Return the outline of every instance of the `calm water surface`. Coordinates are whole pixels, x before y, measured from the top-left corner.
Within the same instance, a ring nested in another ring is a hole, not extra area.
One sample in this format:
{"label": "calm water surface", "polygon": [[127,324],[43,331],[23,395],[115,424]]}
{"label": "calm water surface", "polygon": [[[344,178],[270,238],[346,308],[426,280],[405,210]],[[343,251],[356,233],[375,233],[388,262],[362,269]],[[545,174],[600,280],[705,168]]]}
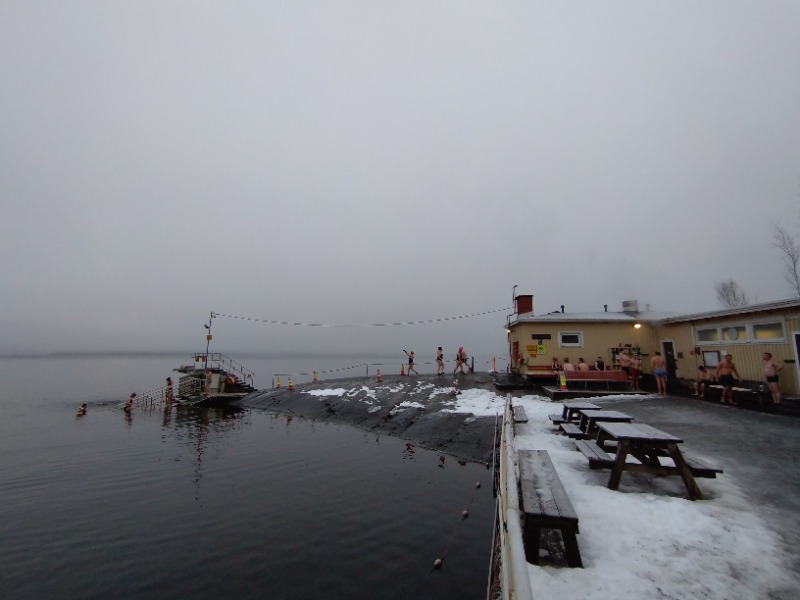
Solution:
{"label": "calm water surface", "polygon": [[[211,410],[135,411],[130,419],[115,406],[132,391],[157,387],[181,358],[122,359],[0,359],[4,417],[0,429],[0,598],[484,598],[494,509],[489,472],[482,465],[466,464],[411,446],[404,441],[332,423],[315,422],[253,410]],[[89,403],[89,415],[75,419],[74,410],[82,402]],[[431,569],[435,558],[446,557],[441,571]],[[460,514],[467,506],[471,514],[465,521]]]}

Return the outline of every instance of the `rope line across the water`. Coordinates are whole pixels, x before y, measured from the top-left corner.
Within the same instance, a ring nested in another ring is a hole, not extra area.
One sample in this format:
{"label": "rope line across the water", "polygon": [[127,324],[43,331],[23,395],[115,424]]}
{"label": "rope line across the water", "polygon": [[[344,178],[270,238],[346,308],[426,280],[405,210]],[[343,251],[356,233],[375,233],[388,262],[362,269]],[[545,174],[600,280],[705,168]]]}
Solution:
{"label": "rope line across the water", "polygon": [[212,317],[224,317],[228,318],[275,325],[309,327],[336,328],[358,328],[381,327],[389,327],[415,325],[428,324],[470,318],[511,310],[511,308],[500,308],[487,311],[469,314],[413,321],[385,323],[357,324],[359,323],[349,324],[317,323],[301,322],[293,322],[265,319],[220,313],[212,312]]}

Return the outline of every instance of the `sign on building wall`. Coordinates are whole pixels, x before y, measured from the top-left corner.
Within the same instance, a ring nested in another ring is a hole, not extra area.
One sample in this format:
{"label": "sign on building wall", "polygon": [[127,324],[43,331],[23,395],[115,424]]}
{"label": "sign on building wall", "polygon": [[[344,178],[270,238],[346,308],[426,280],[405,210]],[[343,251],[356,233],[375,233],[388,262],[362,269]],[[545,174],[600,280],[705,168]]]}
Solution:
{"label": "sign on building wall", "polygon": [[546,349],[546,345],[542,344],[535,345],[526,345],[527,352],[530,356],[535,357],[538,355],[546,355],[547,353]]}

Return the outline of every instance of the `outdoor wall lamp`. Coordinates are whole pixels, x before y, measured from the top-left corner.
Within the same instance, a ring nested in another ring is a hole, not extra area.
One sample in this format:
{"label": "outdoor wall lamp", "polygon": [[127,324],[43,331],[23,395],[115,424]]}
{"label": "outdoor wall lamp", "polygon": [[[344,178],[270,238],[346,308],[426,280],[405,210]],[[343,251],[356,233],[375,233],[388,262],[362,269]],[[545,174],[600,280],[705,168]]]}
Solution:
{"label": "outdoor wall lamp", "polygon": [[635,329],[639,329],[643,326],[639,323],[636,323],[634,326]]}

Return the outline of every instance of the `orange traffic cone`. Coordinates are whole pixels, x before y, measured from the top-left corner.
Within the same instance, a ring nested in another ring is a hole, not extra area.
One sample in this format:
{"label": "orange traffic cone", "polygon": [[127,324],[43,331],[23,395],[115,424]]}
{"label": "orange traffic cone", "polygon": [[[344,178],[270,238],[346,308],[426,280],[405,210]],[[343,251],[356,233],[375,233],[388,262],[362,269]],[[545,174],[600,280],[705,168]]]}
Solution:
{"label": "orange traffic cone", "polygon": [[566,391],[567,389],[566,378],[565,373],[566,372],[563,371],[559,372],[560,386],[562,391]]}
{"label": "orange traffic cone", "polygon": [[317,383],[317,372],[315,371],[313,371],[313,383]]}
{"label": "orange traffic cone", "polygon": [[288,390],[293,392],[294,388],[291,378],[288,378]]}
{"label": "orange traffic cone", "polygon": [[276,379],[275,389],[280,389],[281,387],[280,379],[278,376]]}
{"label": "orange traffic cone", "polygon": [[379,368],[377,371],[376,380],[376,382],[382,382],[382,376]]}
{"label": "orange traffic cone", "polygon": [[401,376],[405,376],[404,364],[403,366],[401,363],[401,370],[400,374]]}

